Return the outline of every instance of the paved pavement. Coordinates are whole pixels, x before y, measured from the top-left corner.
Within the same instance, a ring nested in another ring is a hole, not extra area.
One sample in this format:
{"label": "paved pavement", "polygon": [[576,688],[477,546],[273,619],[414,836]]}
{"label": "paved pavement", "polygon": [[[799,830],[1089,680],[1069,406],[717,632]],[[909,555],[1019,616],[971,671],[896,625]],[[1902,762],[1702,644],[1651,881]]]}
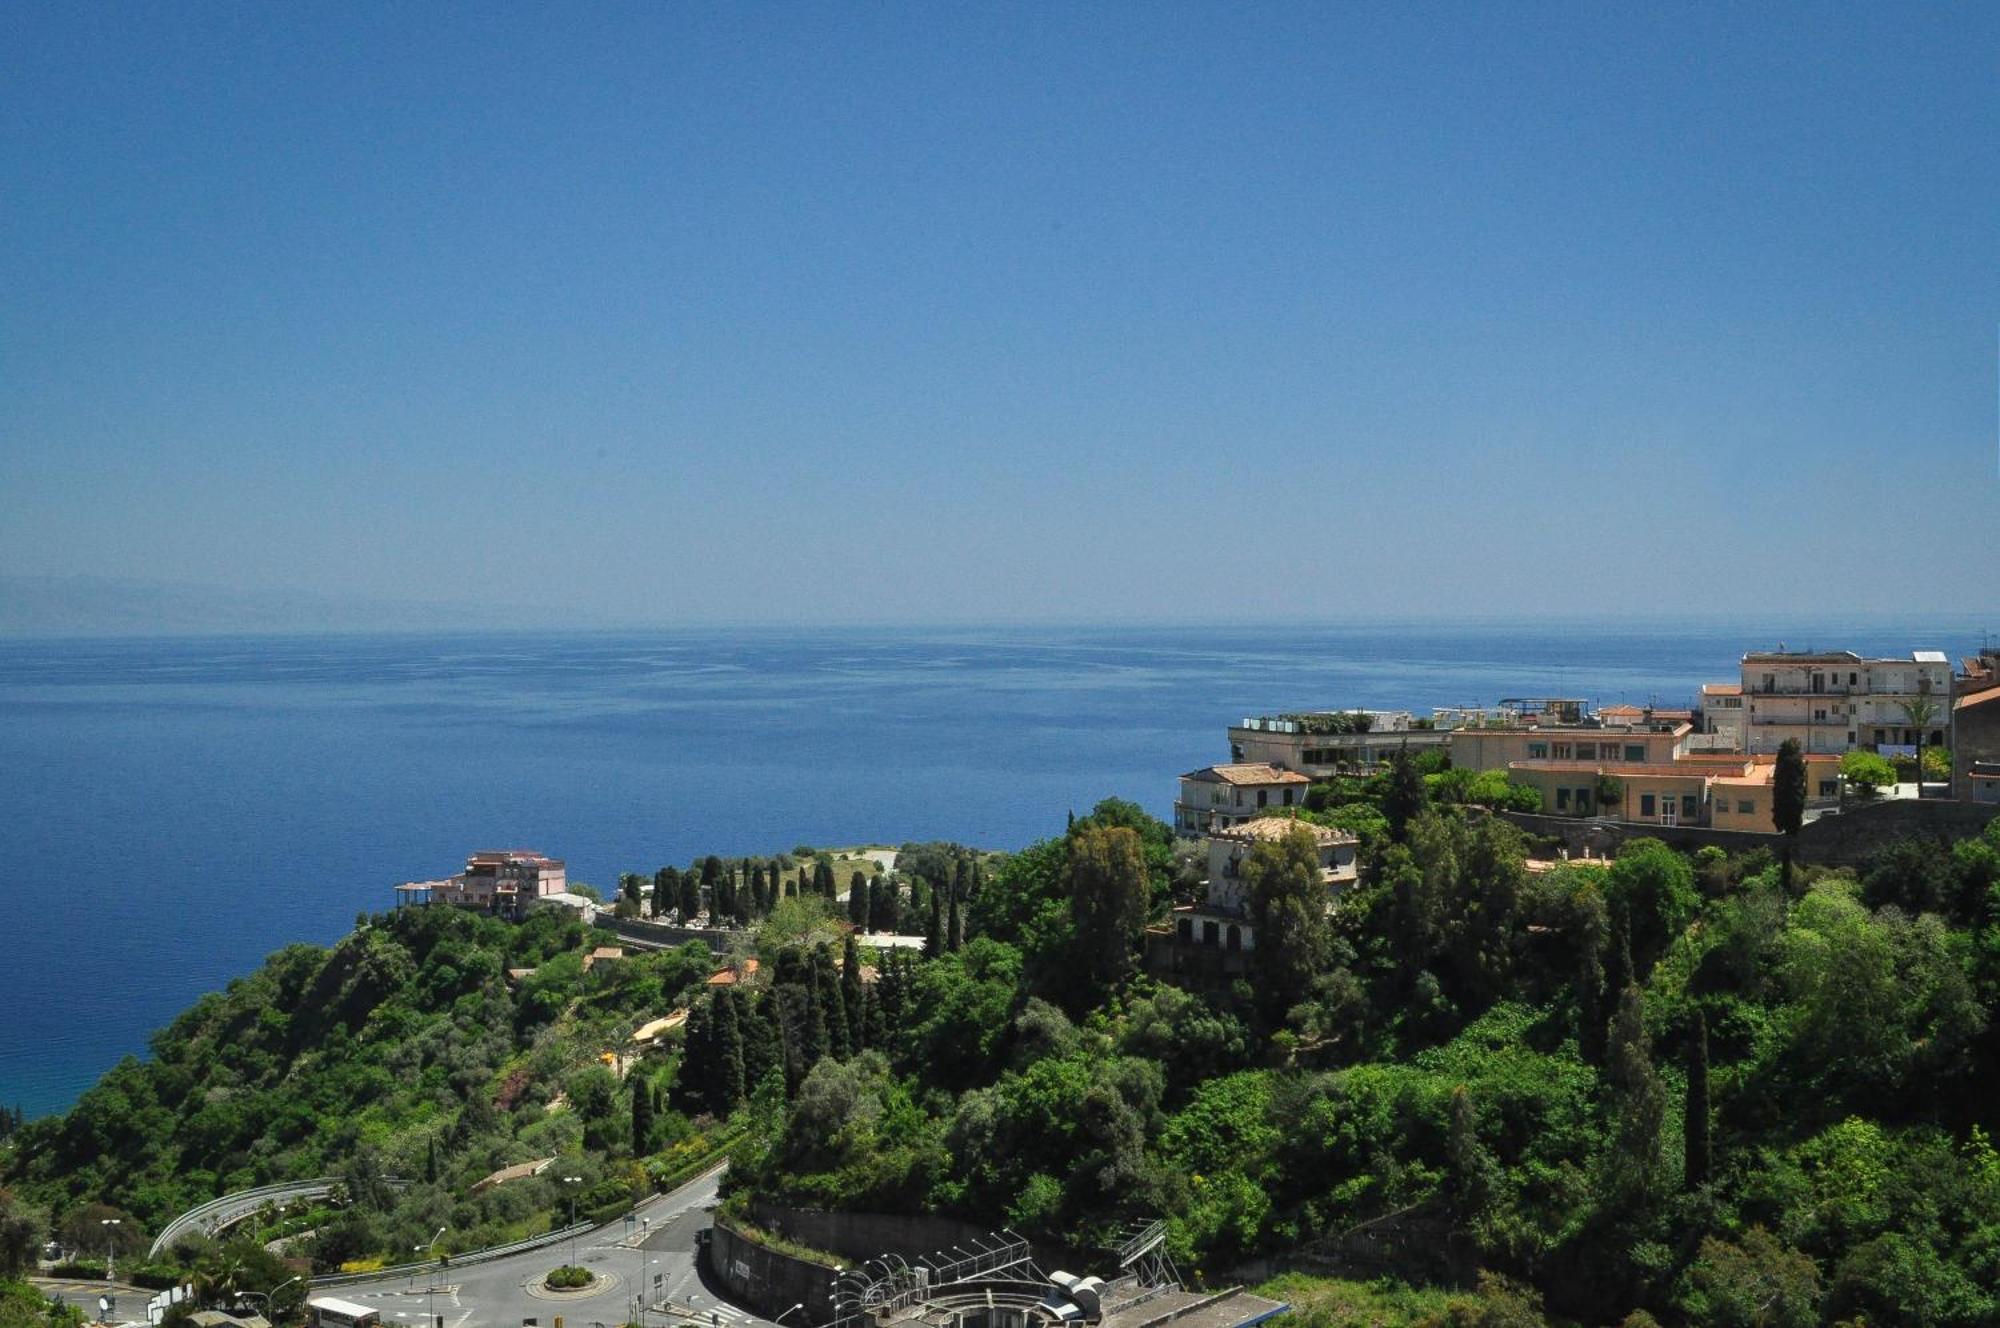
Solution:
{"label": "paved pavement", "polygon": [[[709,1227],[721,1172],[719,1168],[674,1192],[648,1200],[630,1221],[621,1219],[575,1237],[573,1257],[569,1240],[485,1263],[442,1268],[433,1288],[422,1273],[347,1285],[324,1293],[380,1308],[385,1328],[422,1328],[434,1307],[445,1328],[510,1328],[531,1322],[549,1328],[560,1315],[565,1328],[612,1328],[635,1318],[634,1286],[644,1287],[644,1321],[659,1328],[748,1328],[768,1322],[724,1299],[696,1268],[697,1232]],[[550,1269],[572,1261],[593,1271],[599,1280],[589,1289],[568,1293],[549,1292],[540,1282]]]}

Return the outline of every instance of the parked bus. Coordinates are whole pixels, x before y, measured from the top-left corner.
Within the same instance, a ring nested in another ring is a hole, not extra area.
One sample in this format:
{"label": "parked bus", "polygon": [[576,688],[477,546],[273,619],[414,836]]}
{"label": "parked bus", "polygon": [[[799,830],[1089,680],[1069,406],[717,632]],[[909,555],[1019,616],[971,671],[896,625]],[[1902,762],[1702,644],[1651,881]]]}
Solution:
{"label": "parked bus", "polygon": [[310,1298],[307,1303],[314,1328],[380,1328],[382,1312],[372,1307],[331,1297]]}

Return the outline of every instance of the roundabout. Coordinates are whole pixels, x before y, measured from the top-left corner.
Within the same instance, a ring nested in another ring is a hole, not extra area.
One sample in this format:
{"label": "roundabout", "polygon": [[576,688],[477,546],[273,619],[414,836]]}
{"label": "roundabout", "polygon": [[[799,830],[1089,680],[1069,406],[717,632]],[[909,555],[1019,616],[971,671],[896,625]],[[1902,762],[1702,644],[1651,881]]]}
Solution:
{"label": "roundabout", "polygon": [[522,1282],[522,1291],[535,1299],[560,1303],[592,1299],[611,1293],[623,1285],[623,1280],[615,1273],[598,1269],[588,1269],[594,1275],[591,1281],[578,1287],[557,1289],[546,1285],[547,1272]]}

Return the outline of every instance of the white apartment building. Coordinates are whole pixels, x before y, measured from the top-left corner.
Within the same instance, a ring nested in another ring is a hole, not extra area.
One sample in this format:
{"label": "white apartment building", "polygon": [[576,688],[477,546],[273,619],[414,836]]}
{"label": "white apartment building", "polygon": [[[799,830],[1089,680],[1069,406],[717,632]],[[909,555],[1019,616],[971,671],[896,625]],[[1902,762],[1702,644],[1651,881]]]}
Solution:
{"label": "white apartment building", "polygon": [[1891,751],[1945,743],[1952,712],[1952,671],[1947,657],[1940,651],[1914,651],[1906,657],[1866,658],[1850,651],[1829,652],[1754,652],[1743,655],[1741,669],[1743,751],[1752,754],[1775,753],[1786,739],[1795,739],[1807,753],[1841,754],[1856,749]]}
{"label": "white apartment building", "polygon": [[1228,731],[1232,762],[1271,765],[1317,778],[1364,770],[1389,760],[1397,749],[1417,750],[1445,745],[1446,734],[1405,711],[1354,710],[1310,712],[1246,718]]}

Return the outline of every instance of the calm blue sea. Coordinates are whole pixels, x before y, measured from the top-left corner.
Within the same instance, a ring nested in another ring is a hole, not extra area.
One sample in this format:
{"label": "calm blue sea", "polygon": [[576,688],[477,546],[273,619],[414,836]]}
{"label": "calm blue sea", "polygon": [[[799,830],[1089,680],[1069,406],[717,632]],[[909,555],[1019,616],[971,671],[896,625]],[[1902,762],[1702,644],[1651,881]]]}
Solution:
{"label": "calm blue sea", "polygon": [[[450,873],[473,848],[531,846],[568,859],[572,878],[599,884],[706,853],[770,853],[808,844],[945,839],[1012,848],[1062,829],[1065,813],[1115,793],[1168,815],[1178,772],[1227,757],[1226,725],[1270,709],[1482,703],[1524,693],[1685,705],[1702,679],[1732,677],[1739,652],[1778,644],[1770,629],[1444,629],[1400,626],[1341,629],[1268,628],[955,631],[822,630],[655,634],[0,642],[0,799],[6,835],[0,881],[9,935],[0,969],[0,1100],[36,1113],[57,1110],[185,1006],[291,941],[332,942],[364,911],[391,907],[395,881]],[[1971,624],[1789,629],[1790,644],[1902,651],[1919,644],[1960,652],[1979,645]]]}

